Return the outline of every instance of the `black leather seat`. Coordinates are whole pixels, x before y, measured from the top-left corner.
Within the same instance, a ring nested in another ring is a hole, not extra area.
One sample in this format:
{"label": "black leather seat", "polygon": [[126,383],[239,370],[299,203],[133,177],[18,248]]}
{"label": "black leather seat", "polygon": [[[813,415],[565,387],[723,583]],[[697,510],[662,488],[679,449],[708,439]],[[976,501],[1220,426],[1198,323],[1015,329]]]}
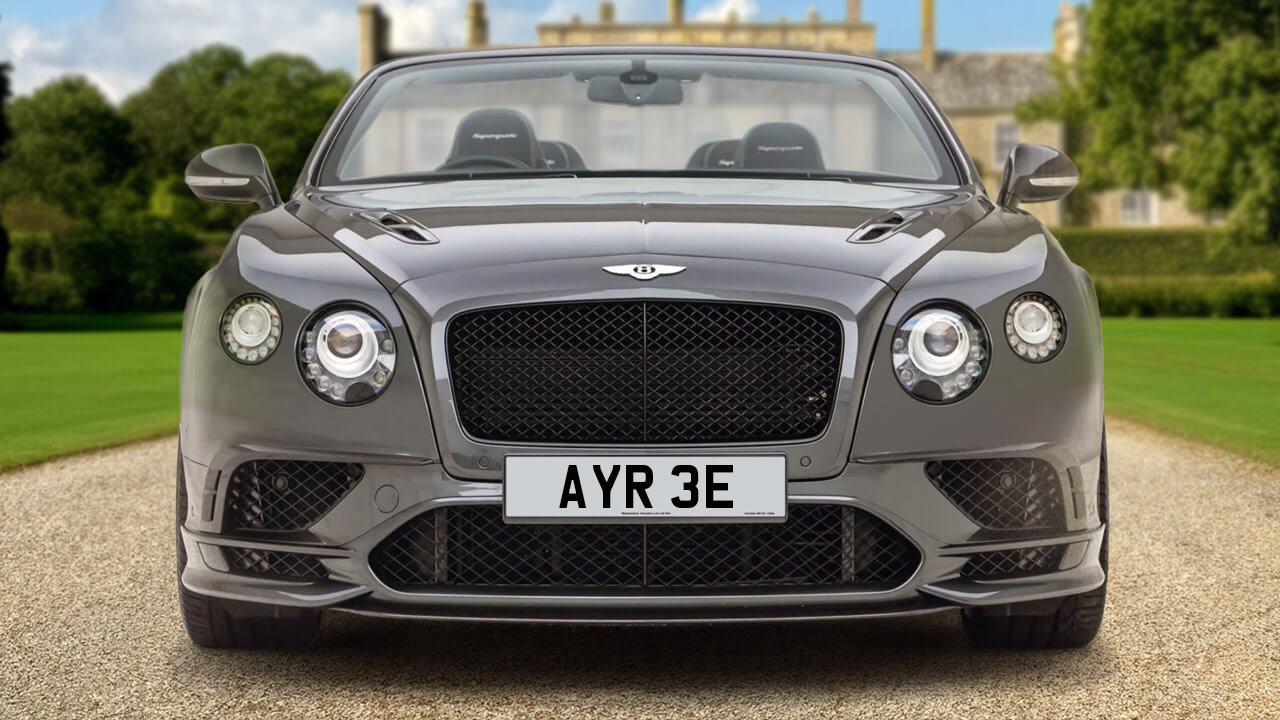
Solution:
{"label": "black leather seat", "polygon": [[473,111],[464,117],[457,126],[451,151],[442,168],[456,166],[501,168],[505,167],[542,168],[546,167],[543,151],[535,135],[531,121],[523,114],[515,110],[495,108]]}
{"label": "black leather seat", "polygon": [[741,140],[721,140],[706,143],[699,147],[690,158],[686,166],[687,169],[731,169],[737,166],[737,155]]}
{"label": "black leather seat", "polygon": [[737,154],[738,167],[745,169],[791,170],[821,170],[825,168],[816,138],[810,131],[798,124],[783,122],[770,122],[757,125],[746,133]]}
{"label": "black leather seat", "polygon": [[553,169],[564,169],[571,170],[586,169],[585,163],[580,153],[571,145],[562,141],[547,140],[539,142],[548,168]]}

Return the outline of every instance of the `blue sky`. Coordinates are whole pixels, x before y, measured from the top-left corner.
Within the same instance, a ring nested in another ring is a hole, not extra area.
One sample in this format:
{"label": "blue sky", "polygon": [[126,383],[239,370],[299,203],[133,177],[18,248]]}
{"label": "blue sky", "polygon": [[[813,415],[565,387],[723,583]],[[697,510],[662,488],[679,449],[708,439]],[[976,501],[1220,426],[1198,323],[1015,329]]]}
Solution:
{"label": "blue sky", "polygon": [[[238,45],[250,56],[277,50],[307,53],[324,65],[355,69],[355,0],[0,0],[0,58],[15,63],[14,89],[21,94],[67,71],[86,74],[116,100],[142,86],[157,67],[199,46],[215,41]],[[1059,0],[936,0],[938,46],[958,50],[1020,50],[1049,49]],[[407,47],[459,43],[464,0],[381,0],[393,18],[393,41]],[[532,2],[489,0],[492,40],[500,43],[532,42],[536,22],[566,19],[575,12],[592,19],[596,14],[597,0],[539,0]],[[773,20],[781,16],[799,20],[814,6],[827,18],[843,18],[845,0],[686,0],[687,15],[714,14],[736,6],[744,19]],[[911,49],[919,46],[919,0],[863,0],[863,17],[877,25],[877,45],[882,49]],[[666,0],[615,0],[619,20],[653,20],[665,17]]]}

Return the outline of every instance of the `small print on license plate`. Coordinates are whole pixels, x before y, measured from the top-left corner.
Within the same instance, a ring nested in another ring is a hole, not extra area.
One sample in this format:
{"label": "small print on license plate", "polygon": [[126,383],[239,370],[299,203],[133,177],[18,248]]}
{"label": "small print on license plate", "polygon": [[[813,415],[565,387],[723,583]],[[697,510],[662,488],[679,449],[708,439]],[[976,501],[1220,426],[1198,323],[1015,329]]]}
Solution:
{"label": "small print on license plate", "polygon": [[504,481],[504,517],[508,523],[559,523],[580,521],[637,522],[718,522],[784,521],[786,517],[786,456],[603,456],[597,457],[507,456]]}

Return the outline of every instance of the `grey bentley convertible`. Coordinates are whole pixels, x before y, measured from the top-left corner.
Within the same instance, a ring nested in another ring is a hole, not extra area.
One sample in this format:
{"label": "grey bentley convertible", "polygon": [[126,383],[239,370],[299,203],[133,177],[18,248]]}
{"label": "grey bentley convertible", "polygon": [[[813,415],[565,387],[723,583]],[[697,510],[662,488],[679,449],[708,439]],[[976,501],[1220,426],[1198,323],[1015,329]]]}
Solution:
{"label": "grey bentley convertible", "polygon": [[191,160],[185,180],[199,198],[259,205],[190,295],[184,323],[176,525],[181,613],[193,642],[214,647],[298,647],[315,640],[325,610],[444,620],[618,624],[796,620],[957,611],[968,639],[985,647],[1070,647],[1088,644],[1101,626],[1106,588],[1108,515],[1099,319],[1091,281],[1023,205],[1063,198],[1078,181],[1074,163],[1048,146],[1014,146],[998,189],[986,189],[948,122],[918,83],[894,64],[841,55],[719,48],[617,47],[467,52],[390,62],[364,77],[332,116],[291,194],[280,196],[261,152],[251,144],[214,147]]}

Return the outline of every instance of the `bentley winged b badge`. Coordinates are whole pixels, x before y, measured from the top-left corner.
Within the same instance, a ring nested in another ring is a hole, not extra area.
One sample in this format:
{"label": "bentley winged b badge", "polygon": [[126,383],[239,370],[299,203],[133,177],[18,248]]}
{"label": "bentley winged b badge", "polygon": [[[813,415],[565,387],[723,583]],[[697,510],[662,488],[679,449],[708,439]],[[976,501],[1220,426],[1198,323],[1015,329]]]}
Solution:
{"label": "bentley winged b badge", "polygon": [[604,271],[618,275],[628,275],[638,280],[650,280],[660,276],[677,274],[684,271],[687,267],[681,266],[654,264],[637,264],[633,265],[603,266]]}

